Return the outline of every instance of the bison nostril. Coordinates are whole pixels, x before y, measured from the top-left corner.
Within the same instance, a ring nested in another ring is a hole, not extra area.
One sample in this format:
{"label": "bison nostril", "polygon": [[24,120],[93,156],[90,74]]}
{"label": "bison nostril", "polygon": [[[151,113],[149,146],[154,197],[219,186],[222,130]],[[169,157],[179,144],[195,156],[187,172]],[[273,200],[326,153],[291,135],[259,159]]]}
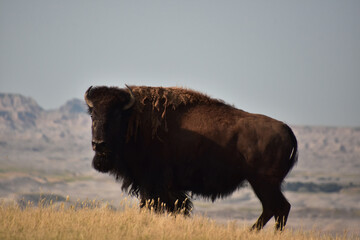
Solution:
{"label": "bison nostril", "polygon": [[105,142],[98,142],[92,141],[92,146],[94,151],[101,152],[105,152],[106,148],[106,146]]}

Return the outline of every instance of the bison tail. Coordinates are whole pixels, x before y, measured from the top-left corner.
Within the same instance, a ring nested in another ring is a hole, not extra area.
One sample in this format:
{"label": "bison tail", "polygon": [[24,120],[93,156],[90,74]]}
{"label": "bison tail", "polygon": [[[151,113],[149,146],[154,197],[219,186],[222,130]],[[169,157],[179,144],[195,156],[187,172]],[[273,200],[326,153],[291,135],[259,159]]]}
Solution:
{"label": "bison tail", "polygon": [[286,174],[288,174],[297,162],[298,158],[298,147],[297,140],[295,136],[295,135],[290,127],[286,125],[287,128],[292,142],[293,144],[293,148],[289,158],[288,167],[288,169]]}

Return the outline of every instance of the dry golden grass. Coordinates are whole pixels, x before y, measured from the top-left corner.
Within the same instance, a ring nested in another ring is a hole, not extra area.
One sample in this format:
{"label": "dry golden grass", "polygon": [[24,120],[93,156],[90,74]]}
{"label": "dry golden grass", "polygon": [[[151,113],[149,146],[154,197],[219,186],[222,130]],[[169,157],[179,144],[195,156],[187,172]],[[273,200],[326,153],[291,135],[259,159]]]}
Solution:
{"label": "dry golden grass", "polygon": [[198,216],[186,217],[179,215],[175,217],[168,214],[157,214],[150,211],[140,211],[138,207],[132,206],[126,201],[120,203],[119,210],[114,210],[95,201],[78,203],[71,205],[69,202],[60,204],[50,204],[46,206],[35,207],[29,206],[22,208],[14,204],[10,204],[0,203],[0,239],[152,239],[260,239],[265,239],[269,240],[280,239],[308,240],[309,239],[360,239],[360,237],[343,235],[339,236],[324,235],[314,231],[310,232],[300,231],[295,231],[288,229],[281,233],[276,233],[272,230],[268,229],[258,232],[249,232],[249,226],[239,226],[234,222],[230,222],[226,224],[220,224],[210,219]]}

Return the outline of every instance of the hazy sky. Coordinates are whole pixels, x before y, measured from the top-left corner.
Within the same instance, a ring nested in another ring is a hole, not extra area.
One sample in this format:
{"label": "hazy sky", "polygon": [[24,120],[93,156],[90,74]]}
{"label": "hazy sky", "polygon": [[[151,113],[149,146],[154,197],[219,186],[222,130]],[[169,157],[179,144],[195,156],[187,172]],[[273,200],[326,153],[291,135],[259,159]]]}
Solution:
{"label": "hazy sky", "polygon": [[137,1],[43,0],[0,0],[0,92],[20,93],[35,98],[44,109],[57,108],[71,98],[83,98],[84,91],[91,85],[112,85],[124,87],[124,83],[138,85],[171,86],[182,86],[198,90],[225,101],[247,111],[265,114],[292,124],[343,126],[360,126],[360,1],[335,0],[231,1],[176,0],[156,1]]}

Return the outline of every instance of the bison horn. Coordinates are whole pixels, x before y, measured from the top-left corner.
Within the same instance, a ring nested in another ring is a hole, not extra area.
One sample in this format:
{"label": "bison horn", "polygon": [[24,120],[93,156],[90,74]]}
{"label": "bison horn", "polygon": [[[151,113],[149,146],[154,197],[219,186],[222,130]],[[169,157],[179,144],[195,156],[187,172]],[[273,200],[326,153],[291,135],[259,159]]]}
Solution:
{"label": "bison horn", "polygon": [[130,108],[134,105],[135,101],[135,98],[131,88],[127,85],[126,84],[124,85],[128,88],[130,95],[130,99],[128,103],[123,107],[123,110],[126,110]]}
{"label": "bison horn", "polygon": [[93,103],[89,100],[90,92],[93,86],[90,86],[88,90],[86,92],[84,96],[86,102],[89,107],[93,107]]}

